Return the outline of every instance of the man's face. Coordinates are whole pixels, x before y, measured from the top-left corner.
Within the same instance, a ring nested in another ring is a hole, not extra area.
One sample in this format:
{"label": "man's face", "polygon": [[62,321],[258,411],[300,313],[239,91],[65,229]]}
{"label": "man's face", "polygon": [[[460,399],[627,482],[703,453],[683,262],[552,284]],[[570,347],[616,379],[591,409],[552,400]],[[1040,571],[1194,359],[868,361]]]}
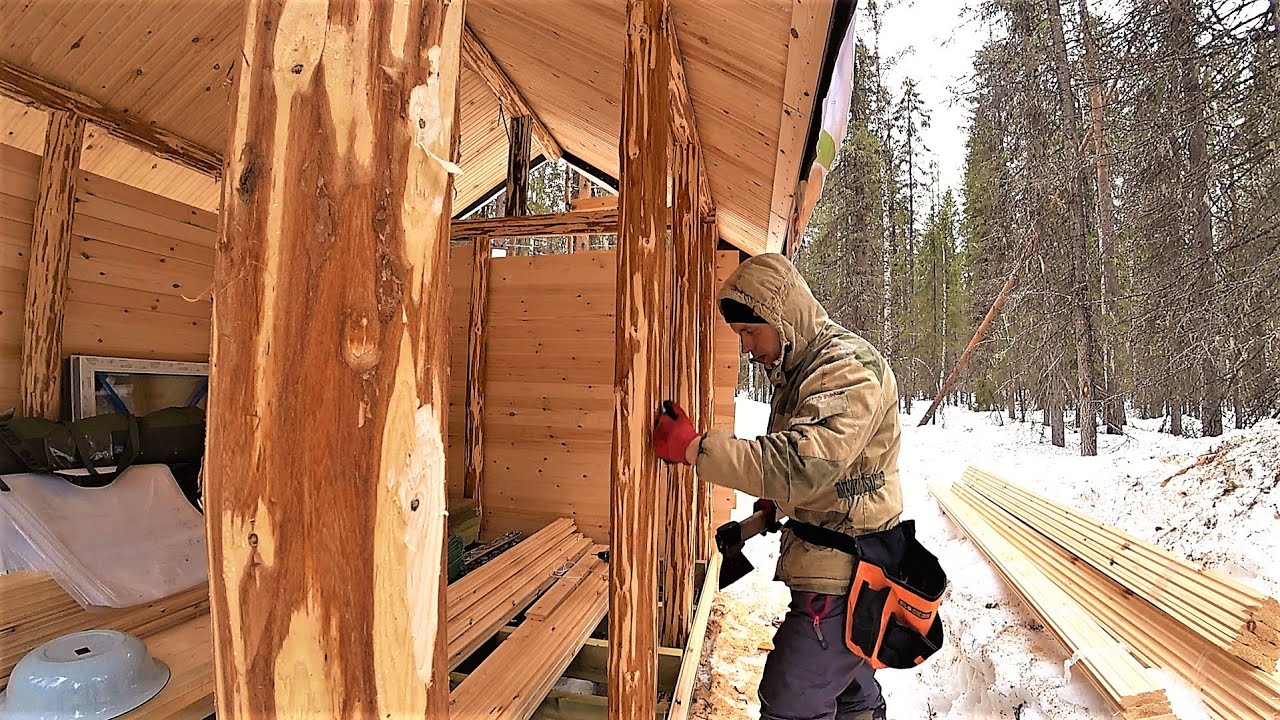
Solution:
{"label": "man's face", "polygon": [[751,354],[752,361],[771,367],[778,361],[781,355],[781,343],[779,334],[773,326],[766,324],[742,323],[730,323],[731,327],[740,339],[742,352]]}

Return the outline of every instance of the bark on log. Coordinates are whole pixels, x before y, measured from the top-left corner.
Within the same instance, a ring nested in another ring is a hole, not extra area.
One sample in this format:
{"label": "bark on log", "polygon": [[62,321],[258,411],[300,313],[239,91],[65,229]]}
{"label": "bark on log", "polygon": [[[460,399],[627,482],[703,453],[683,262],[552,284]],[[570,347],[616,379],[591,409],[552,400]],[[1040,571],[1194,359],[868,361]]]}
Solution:
{"label": "bark on log", "polygon": [[613,720],[653,717],[656,707],[656,652],[657,588],[655,546],[657,540],[654,513],[657,502],[657,460],[649,439],[658,405],[661,294],[660,269],[665,237],[668,139],[668,46],[662,28],[667,5],[663,0],[627,0],[628,27],[624,62],[620,142],[620,210],[616,315],[615,406],[610,520],[609,715]]}
{"label": "bark on log", "polygon": [[529,116],[516,116],[511,118],[509,129],[510,140],[508,154],[505,206],[505,214],[508,218],[528,215],[528,193],[530,165],[531,122]]}
{"label": "bark on log", "polygon": [[483,511],[484,433],[483,420],[487,338],[488,289],[492,252],[490,238],[483,236],[474,238],[470,293],[470,308],[468,328],[468,360],[466,382],[466,410],[464,432],[464,497],[474,499],[477,516],[483,525]]}
{"label": "bark on log", "polygon": [[55,110],[50,112],[40,170],[26,284],[20,370],[20,412],[24,416],[59,420],[61,405],[62,331],[65,312],[75,198],[75,187],[85,130],[85,119],[71,112]]}
{"label": "bark on log", "polygon": [[403,4],[256,0],[248,4],[223,200],[222,230],[214,272],[216,292],[205,495],[218,713],[230,717],[448,717],[444,617],[448,379],[447,271],[460,40],[464,3],[433,0]]}

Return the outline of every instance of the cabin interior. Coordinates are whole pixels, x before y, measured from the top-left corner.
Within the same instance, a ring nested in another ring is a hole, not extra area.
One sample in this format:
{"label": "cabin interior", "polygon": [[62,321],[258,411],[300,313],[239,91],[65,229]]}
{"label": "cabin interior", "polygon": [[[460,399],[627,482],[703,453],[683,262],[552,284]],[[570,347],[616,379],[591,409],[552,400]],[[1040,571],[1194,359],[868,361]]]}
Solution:
{"label": "cabin interior", "polygon": [[[854,8],[842,0],[540,0],[430,0],[391,4],[306,0],[228,2],[2,0],[0,30],[0,405],[19,416],[69,422],[94,413],[93,403],[73,417],[72,362],[84,357],[135,361],[118,372],[207,374],[207,396],[184,398],[207,409],[201,498],[208,583],[133,607],[83,609],[44,571],[0,575],[0,689],[27,651],[63,633],[104,626],[137,634],[173,674],[163,691],[125,717],[293,716],[686,717],[719,562],[711,531],[728,519],[735,497],[655,460],[646,442],[660,399],[676,398],[702,427],[732,427],[740,358],[735,337],[714,311],[714,292],[744,256],[788,250],[818,131],[821,91]],[[529,169],[563,161],[569,210],[552,216],[527,213]],[[144,403],[143,385],[122,404]]]}

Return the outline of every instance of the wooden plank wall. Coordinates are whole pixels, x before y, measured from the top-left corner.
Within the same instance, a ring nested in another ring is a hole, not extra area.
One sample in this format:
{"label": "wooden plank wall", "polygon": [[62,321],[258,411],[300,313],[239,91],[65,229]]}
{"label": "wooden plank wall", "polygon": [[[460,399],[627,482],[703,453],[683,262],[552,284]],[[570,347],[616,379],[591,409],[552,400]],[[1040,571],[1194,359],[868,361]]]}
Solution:
{"label": "wooden plank wall", "polygon": [[[491,272],[485,424],[487,476],[483,487],[484,535],[489,538],[510,530],[535,531],[561,516],[573,517],[582,531],[598,542],[607,542],[613,396],[613,372],[616,260],[611,250],[548,256],[494,258]],[[732,427],[738,356],[736,339],[726,324],[717,323],[715,339],[717,426]],[[460,400],[459,334],[466,319],[466,275],[459,255],[469,254],[470,248],[454,248],[450,323],[455,336],[451,401]],[[450,497],[461,495],[460,444],[460,408],[451,408]],[[732,491],[718,492],[714,517],[723,522],[734,504]],[[722,281],[737,263],[736,253],[720,253],[718,277]]]}
{"label": "wooden plank wall", "polygon": [[[212,268],[217,230],[217,215],[83,171],[78,178],[66,315],[63,328],[63,354],[94,354],[205,362],[209,358]],[[23,302],[40,156],[0,144],[0,411],[17,404]]]}

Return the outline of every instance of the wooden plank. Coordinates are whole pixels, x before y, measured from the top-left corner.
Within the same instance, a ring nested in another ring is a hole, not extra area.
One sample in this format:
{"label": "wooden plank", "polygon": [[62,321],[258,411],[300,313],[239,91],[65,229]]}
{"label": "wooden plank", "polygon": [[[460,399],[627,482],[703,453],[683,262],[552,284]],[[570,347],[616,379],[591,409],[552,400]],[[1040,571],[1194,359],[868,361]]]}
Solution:
{"label": "wooden plank", "polygon": [[[25,295],[20,390],[20,415],[59,420],[61,407],[62,328],[65,311],[75,192],[75,181],[83,142],[85,121],[67,111],[50,111],[39,180],[39,196],[36,202]],[[0,63],[0,89],[4,86],[4,65]]]}
{"label": "wooden plank", "polygon": [[1253,667],[1186,629],[1153,606],[1110,580],[1093,568],[1081,562],[1061,547],[961,483],[951,488],[991,526],[996,528],[1042,571],[1052,577],[1060,588],[1074,600],[1082,605],[1140,660],[1147,666],[1171,671],[1198,691],[1211,716],[1223,720],[1274,720],[1280,716],[1280,678]]}
{"label": "wooden plank", "polygon": [[526,115],[518,115],[510,118],[509,131],[509,142],[505,197],[505,217],[528,216],[528,198],[530,163],[531,118]]}
{"label": "wooden plank", "polygon": [[215,273],[217,293],[205,483],[219,714],[247,717],[445,717],[447,710],[445,591],[448,352],[447,275],[452,161],[456,162],[454,123],[464,4],[433,0],[407,5],[373,3],[357,13],[342,13],[305,0],[247,6],[223,203],[223,229]]}
{"label": "wooden plank", "polygon": [[529,215],[520,217],[483,218],[455,221],[451,227],[451,238],[456,241],[467,239],[479,235],[485,235],[498,238],[590,234],[617,234],[619,210],[612,208],[544,215]]}
{"label": "wooden plank", "polygon": [[1136,537],[1104,525],[1076,511],[1043,498],[1015,484],[973,467],[967,469],[963,479],[967,484],[1079,558],[1222,649],[1268,672],[1275,671],[1280,651],[1280,605],[1273,599],[1222,574],[1200,568]]}
{"label": "wooden plank", "polygon": [[[561,147],[544,124],[533,111],[520,90],[468,26],[463,32],[462,45],[463,62],[469,67],[477,72],[501,102],[508,115],[513,117],[526,116],[530,118],[532,135],[544,153],[550,158],[558,160],[564,155]],[[524,161],[528,161],[527,143]]]}
{"label": "wooden plank", "polygon": [[[672,212],[672,250],[674,277],[670,334],[671,350],[671,396],[692,417],[698,417],[697,381],[695,359],[698,351],[695,329],[697,302],[695,252],[699,239],[697,169],[700,165],[698,147],[691,142],[676,142],[672,154],[673,207]],[[660,642],[665,646],[683,647],[687,640],[693,610],[694,524],[695,510],[694,475],[691,467],[684,465],[670,466],[671,475],[666,490],[665,544],[663,550],[663,582],[664,611],[660,619]]]}
{"label": "wooden plank", "polygon": [[77,180],[77,195],[86,198],[96,198],[138,209],[149,214],[208,230],[211,245],[218,231],[218,214],[199,208],[93,173],[81,171]]}
{"label": "wooden plank", "polygon": [[[718,240],[715,223],[704,216],[699,226],[699,234],[695,248],[697,275],[697,321],[698,421],[697,427],[705,431],[715,427],[715,407],[716,393],[714,372],[715,356],[715,323],[720,320],[716,307],[716,296],[718,292],[716,247]],[[696,556],[700,561],[709,562],[715,554],[714,533],[715,524],[712,511],[713,485],[695,476],[697,490],[696,509]],[[729,388],[728,396],[733,397],[735,389]],[[733,380],[736,388],[736,375]]]}
{"label": "wooden plank", "polygon": [[620,186],[617,285],[615,391],[618,403],[614,415],[610,526],[610,593],[609,612],[610,660],[609,716],[614,719],[654,716],[656,700],[657,593],[655,545],[658,466],[649,435],[658,401],[659,350],[663,343],[659,321],[662,303],[659,269],[665,244],[670,56],[667,35],[662,31],[667,5],[663,0],[628,0],[619,154]]}
{"label": "wooden plank", "polygon": [[695,685],[711,609],[715,600],[722,557],[716,552],[707,564],[696,612],[679,669],[679,675],[673,690],[669,716],[670,720],[686,720],[690,710],[693,690]]}
{"label": "wooden plank", "polygon": [[467,367],[465,380],[466,404],[464,435],[464,497],[475,499],[477,511],[483,524],[483,495],[482,490],[484,466],[484,417],[488,328],[489,280],[492,252],[490,239],[486,236],[477,236],[473,242],[473,257],[470,278],[471,291],[468,316],[467,347]]}
{"label": "wooden plank", "polygon": [[608,609],[608,572],[604,563],[596,561],[558,606],[542,619],[529,618],[450,693],[450,716],[457,718],[490,718],[508,720],[525,720],[532,717],[557,680],[563,674],[598,623],[602,620]]}
{"label": "wooden plank", "polygon": [[[607,664],[608,652],[608,641],[589,637],[564,673],[564,677],[587,680],[604,685],[608,684]],[[659,646],[658,651],[658,685],[660,692],[670,694],[677,685],[685,653],[681,649]],[[516,627],[510,625],[500,630],[494,639],[501,642],[508,638]]]}
{"label": "wooden plank", "polygon": [[768,252],[779,252],[786,241],[795,207],[798,185],[807,169],[800,167],[806,148],[805,143],[813,114],[821,111],[817,103],[817,87],[835,0],[792,0],[791,29],[787,44],[786,73],[776,160],[774,167],[766,247]]}
{"label": "wooden plank", "polygon": [[0,92],[22,103],[54,111],[61,111],[77,116],[81,125],[86,118],[107,130],[110,134],[154,153],[160,157],[176,162],[208,175],[220,176],[223,161],[218,153],[164,129],[151,125],[81,94],[57,86],[29,71],[6,61],[0,61]]}
{"label": "wooden plank", "polygon": [[1119,711],[1120,717],[1135,719],[1171,715],[1171,710],[1161,685],[1091,616],[1086,608],[1071,598],[1049,577],[1042,572],[1022,553],[946,487],[936,486],[930,489],[938,503],[992,563],[1009,585],[1064,646],[1068,654],[1078,658],[1077,665],[1096,688]]}

